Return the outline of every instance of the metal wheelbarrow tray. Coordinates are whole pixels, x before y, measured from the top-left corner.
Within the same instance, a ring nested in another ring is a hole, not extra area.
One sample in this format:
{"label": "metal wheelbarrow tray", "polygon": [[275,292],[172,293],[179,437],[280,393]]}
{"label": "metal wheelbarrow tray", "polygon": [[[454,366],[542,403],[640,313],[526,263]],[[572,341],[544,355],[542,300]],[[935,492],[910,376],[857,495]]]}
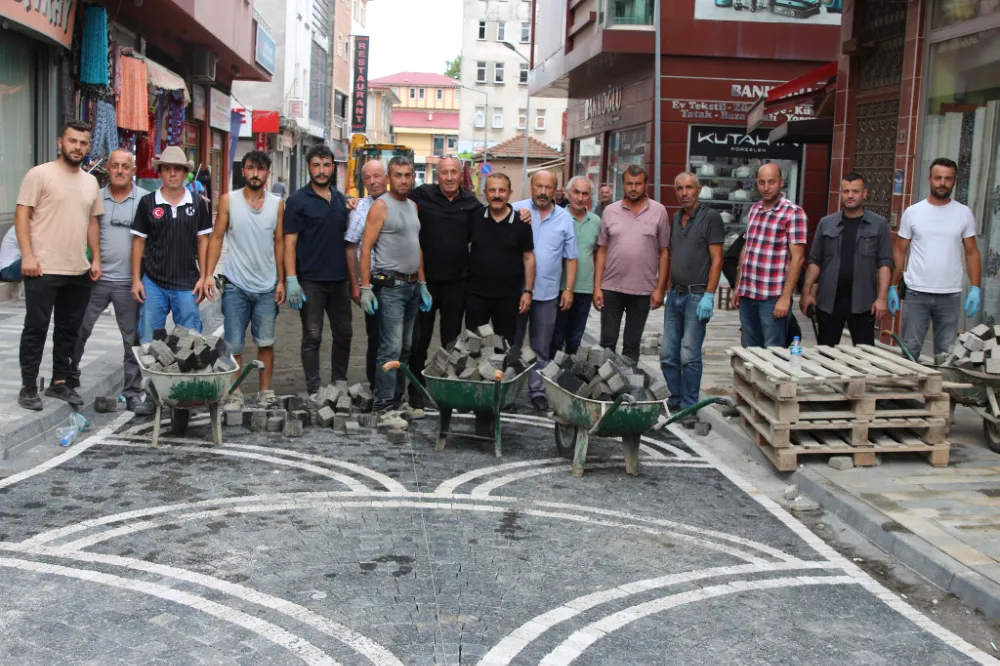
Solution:
{"label": "metal wheelbarrow tray", "polygon": [[139,365],[143,383],[156,406],[152,443],[153,448],[157,446],[160,432],[162,409],[165,406],[171,409],[170,431],[174,434],[182,434],[187,428],[191,409],[205,406],[209,408],[214,442],[219,445],[223,444],[220,408],[221,402],[237,388],[254,367],[262,367],[262,363],[254,361],[245,365],[242,369],[237,365],[234,370],[221,372],[180,374],[153,371],[145,368],[139,360],[142,353],[141,347],[133,347],[132,351]]}
{"label": "metal wheelbarrow tray", "polygon": [[416,386],[430,403],[434,404],[439,412],[438,433],[435,450],[444,450],[448,434],[453,434],[450,429],[452,413],[457,410],[491,415],[493,435],[488,437],[465,433],[461,433],[464,437],[493,442],[496,457],[502,457],[500,412],[512,404],[523,390],[533,363],[509,381],[503,381],[503,372],[497,370],[492,381],[473,381],[425,376],[426,386],[422,385],[407,365],[394,361],[384,365],[384,370],[399,369],[404,372],[412,384]]}

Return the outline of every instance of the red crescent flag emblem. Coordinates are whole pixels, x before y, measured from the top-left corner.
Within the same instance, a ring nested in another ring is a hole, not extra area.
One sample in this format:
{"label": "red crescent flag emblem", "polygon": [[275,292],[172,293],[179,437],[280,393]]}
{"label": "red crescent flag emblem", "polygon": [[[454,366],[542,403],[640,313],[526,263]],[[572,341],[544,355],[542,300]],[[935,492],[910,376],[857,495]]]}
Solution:
{"label": "red crescent flag emblem", "polygon": [[164,215],[164,211],[162,207],[155,207],[152,212],[153,216],[157,219],[161,219]]}

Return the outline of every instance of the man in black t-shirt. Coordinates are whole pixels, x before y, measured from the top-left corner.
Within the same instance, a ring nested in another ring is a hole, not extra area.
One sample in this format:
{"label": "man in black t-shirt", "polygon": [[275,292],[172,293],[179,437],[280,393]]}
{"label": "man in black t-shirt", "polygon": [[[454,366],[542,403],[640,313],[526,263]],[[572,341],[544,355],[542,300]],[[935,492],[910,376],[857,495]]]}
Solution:
{"label": "man in black t-shirt", "polygon": [[132,254],[132,297],[142,305],[139,323],[140,343],[151,343],[154,330],[164,328],[167,314],[171,312],[175,324],[201,332],[202,324],[198,304],[213,293],[213,278],[207,272],[207,251],[213,224],[207,205],[200,197],[196,199],[184,185],[187,174],[193,170],[193,162],[189,161],[179,147],[172,146],[165,149],[160,158],[152,161],[163,183],[160,189],[144,196],[139,201],[131,231],[133,235]]}
{"label": "man in black t-shirt", "polygon": [[514,339],[518,314],[527,313],[531,306],[535,274],[535,262],[533,250],[533,235],[531,225],[521,223],[518,213],[508,204],[511,193],[511,182],[505,174],[495,172],[486,179],[486,195],[490,206],[472,220],[468,290],[466,304],[466,327],[471,330],[491,322],[495,332],[511,343]]}

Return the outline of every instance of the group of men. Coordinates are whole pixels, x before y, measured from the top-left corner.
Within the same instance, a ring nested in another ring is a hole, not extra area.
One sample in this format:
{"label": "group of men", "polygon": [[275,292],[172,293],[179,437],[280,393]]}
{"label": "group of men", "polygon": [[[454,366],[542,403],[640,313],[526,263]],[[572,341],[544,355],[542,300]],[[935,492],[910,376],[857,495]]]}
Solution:
{"label": "group of men", "polygon": [[[485,205],[461,187],[461,164],[452,157],[438,162],[437,183],[415,187],[413,165],[404,157],[363,165],[366,198],[349,201],[331,185],[336,164],[328,146],[316,146],[307,155],[310,183],[290,195],[267,192],[271,161],[266,153],[251,150],[242,160],[243,187],[221,196],[214,224],[206,203],[184,186],[193,166],[179,147],[168,147],[154,163],[163,186],[150,193],[132,183],[136,164],[127,149],[115,149],[108,161],[109,184],[103,189],[79,167],[91,143],[89,126],[73,120],[59,138],[60,157],[28,171],[18,195],[15,228],[27,308],[20,352],[23,408],[42,409],[36,381],[50,318],[55,314],[52,380],[44,394],[79,406],[80,361],[98,316],[112,303],[124,343],[125,395],[129,410],[148,415],[154,408],[143,394],[133,344],[149,342],[170,314],[176,324],[201,331],[200,302],[216,297],[215,270],[225,250],[221,295],[225,338],[240,362],[248,326],[262,362],[259,402],[271,405],[276,320],[281,303],[299,311],[302,326],[301,357],[308,393],[320,390],[320,351],[325,317],[332,333],[331,381],[346,380],[352,335],[352,301],[364,311],[368,341],[366,370],[381,423],[391,425],[423,415],[421,393],[413,386],[404,404],[404,376],[383,366],[393,360],[408,362],[420,378],[436,326],[442,347],[451,344],[464,329],[487,324],[517,348],[527,339],[541,368],[559,351],[578,351],[592,306],[601,312],[600,346],[615,350],[622,336],[622,355],[637,364],[641,338],[650,311],[665,307],[661,368],[670,390],[669,408],[687,408],[698,402],[702,369],[701,350],[722,272],[724,227],[720,214],[700,202],[700,183],[694,173],[680,173],[673,182],[680,209],[669,219],[665,207],[648,197],[648,173],[637,164],[622,174],[622,200],[611,201],[611,187],[601,186],[598,207],[591,211],[592,182],[579,175],[560,188],[554,173],[539,170],[531,178],[531,199],[511,203],[512,186],[506,174],[493,173],[484,182]],[[956,175],[955,163],[941,158],[930,167],[931,196],[905,211],[894,252],[886,220],[865,209],[866,183],[858,173],[843,177],[842,212],[821,219],[807,261],[805,212],[783,195],[784,183],[777,165],[763,164],[756,175],[760,200],[752,205],[733,300],[739,308],[744,346],[786,346],[792,298],[803,264],[807,264],[801,303],[802,312],[817,318],[820,344],[837,344],[846,323],[856,344],[873,342],[876,319],[899,308],[898,278],[905,277],[909,301],[902,328],[906,344],[918,350],[933,320],[935,352],[945,351],[955,338],[964,257],[972,284],[964,309],[970,317],[979,309],[980,262],[971,211],[950,198]],[[541,378],[534,370],[528,380],[531,403],[538,410],[548,409]],[[566,207],[557,204],[557,190],[563,189]]]}

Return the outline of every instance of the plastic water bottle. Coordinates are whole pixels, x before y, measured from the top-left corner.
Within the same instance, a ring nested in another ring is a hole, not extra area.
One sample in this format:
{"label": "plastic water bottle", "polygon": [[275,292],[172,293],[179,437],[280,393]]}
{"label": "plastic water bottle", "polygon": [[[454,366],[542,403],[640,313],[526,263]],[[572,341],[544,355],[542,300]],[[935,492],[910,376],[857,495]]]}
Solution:
{"label": "plastic water bottle", "polygon": [[124,405],[128,402],[123,394],[119,394],[118,399],[117,397],[117,402],[119,406]]}
{"label": "plastic water bottle", "polygon": [[90,421],[78,412],[74,412],[69,419],[68,427],[75,429],[79,434],[90,428]]}
{"label": "plastic water bottle", "polygon": [[802,356],[802,349],[799,336],[794,336],[790,349],[790,367],[793,372],[801,372]]}
{"label": "plastic water bottle", "polygon": [[71,446],[75,441],[78,434],[76,427],[72,426],[59,428],[57,430],[57,435],[59,439],[59,444],[64,447]]}

